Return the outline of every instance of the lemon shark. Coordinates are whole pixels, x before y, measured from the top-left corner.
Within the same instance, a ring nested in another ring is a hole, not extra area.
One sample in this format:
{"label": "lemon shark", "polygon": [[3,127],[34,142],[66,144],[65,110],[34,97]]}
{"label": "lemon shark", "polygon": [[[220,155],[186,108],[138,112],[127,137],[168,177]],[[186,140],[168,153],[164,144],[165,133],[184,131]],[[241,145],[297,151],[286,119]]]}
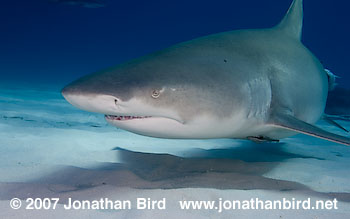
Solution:
{"label": "lemon shark", "polygon": [[117,127],[142,135],[163,138],[198,139],[220,138],[249,139],[255,141],[274,141],[301,133],[350,146],[350,138],[328,132],[313,125],[323,116],[329,87],[329,76],[320,62],[301,42],[303,15],[302,0],[294,0],[285,16],[279,24],[271,28],[235,30],[202,37],[181,43],[105,70],[82,77],[63,88],[62,94],[69,103],[83,110],[104,114],[107,122]]}

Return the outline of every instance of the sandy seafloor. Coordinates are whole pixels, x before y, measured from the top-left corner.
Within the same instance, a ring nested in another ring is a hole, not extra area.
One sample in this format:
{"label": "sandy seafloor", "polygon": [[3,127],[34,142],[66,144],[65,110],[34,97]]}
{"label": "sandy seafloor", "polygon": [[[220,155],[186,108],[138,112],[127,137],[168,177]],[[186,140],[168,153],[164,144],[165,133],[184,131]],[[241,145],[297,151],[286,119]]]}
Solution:
{"label": "sandy seafloor", "polygon": [[[107,125],[102,115],[80,111],[66,102],[59,92],[60,86],[9,85],[1,84],[0,95],[0,218],[61,218],[65,217],[88,218],[244,218],[350,218],[350,148],[345,146],[306,136],[300,135],[282,140],[281,143],[272,143],[256,144],[248,141],[224,139],[218,140],[170,140],[150,138],[137,135]],[[285,198],[305,199],[309,197],[313,200],[322,199],[331,200],[338,198],[338,210],[227,210],[219,213],[215,210],[181,210],[178,201],[185,200],[247,200],[254,198],[275,200]],[[97,200],[101,198],[108,198],[112,200],[135,200],[139,197],[157,199],[167,198],[167,210],[136,210],[133,205],[131,210],[65,210],[63,206],[69,198],[80,200]],[[24,200],[29,197],[34,198],[61,198],[56,210],[14,210],[9,207],[10,200],[15,197]],[[318,125],[325,129],[340,134],[347,135],[341,130],[319,121]],[[340,121],[343,126],[350,128],[350,122]]]}

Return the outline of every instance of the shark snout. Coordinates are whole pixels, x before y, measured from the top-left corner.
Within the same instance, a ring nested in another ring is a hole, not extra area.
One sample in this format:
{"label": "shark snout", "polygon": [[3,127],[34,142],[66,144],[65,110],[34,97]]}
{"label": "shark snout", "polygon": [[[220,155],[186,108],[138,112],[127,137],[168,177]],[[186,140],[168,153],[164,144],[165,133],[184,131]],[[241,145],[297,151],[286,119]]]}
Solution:
{"label": "shark snout", "polygon": [[61,91],[61,93],[66,100],[68,98],[66,97],[77,95],[87,95],[89,93],[84,87],[80,85],[75,83],[73,83],[66,85]]}
{"label": "shark snout", "polygon": [[86,97],[89,96],[80,92],[77,92],[77,90],[74,86],[68,85],[61,90],[61,92],[62,96],[70,103],[73,105],[78,107],[77,104],[79,102],[78,99],[80,98],[84,98],[85,96],[87,102],[88,99]]}
{"label": "shark snout", "polygon": [[65,86],[61,91],[62,96],[67,99],[66,96],[70,95],[72,92],[72,90],[69,85],[67,86]]}
{"label": "shark snout", "polygon": [[68,85],[62,89],[61,93],[64,98],[72,105],[80,109],[91,112],[106,114],[110,114],[112,115],[116,113],[116,105],[118,101],[118,99],[114,96],[97,93],[89,92],[85,92],[76,88],[75,85]]}

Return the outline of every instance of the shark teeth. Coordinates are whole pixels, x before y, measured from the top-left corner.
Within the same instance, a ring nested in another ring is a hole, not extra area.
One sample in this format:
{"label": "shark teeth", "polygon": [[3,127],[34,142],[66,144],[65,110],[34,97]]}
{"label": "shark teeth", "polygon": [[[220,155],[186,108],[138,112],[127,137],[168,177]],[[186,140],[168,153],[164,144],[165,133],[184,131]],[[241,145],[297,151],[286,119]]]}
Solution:
{"label": "shark teeth", "polygon": [[152,116],[119,116],[109,115],[104,116],[107,118],[105,119],[114,120],[121,120],[119,121],[125,120],[140,119],[149,118]]}

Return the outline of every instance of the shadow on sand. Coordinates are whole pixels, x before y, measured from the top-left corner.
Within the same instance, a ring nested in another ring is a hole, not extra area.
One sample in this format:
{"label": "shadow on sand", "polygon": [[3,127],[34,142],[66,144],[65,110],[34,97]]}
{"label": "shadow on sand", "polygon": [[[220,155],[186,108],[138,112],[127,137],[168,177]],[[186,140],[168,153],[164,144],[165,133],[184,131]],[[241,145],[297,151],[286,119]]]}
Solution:
{"label": "shadow on sand", "polygon": [[[135,152],[129,151],[118,147],[113,150],[121,163],[104,163],[94,169],[86,169],[75,167],[65,167],[61,170],[52,174],[45,176],[29,183],[34,184],[48,185],[49,190],[53,193],[63,193],[82,190],[105,185],[109,185],[115,187],[124,187],[140,189],[165,189],[188,188],[204,188],[250,190],[260,189],[264,190],[285,191],[292,191],[306,193],[322,197],[333,198],[337,198],[343,201],[350,201],[350,195],[347,193],[321,193],[313,191],[300,183],[282,180],[278,180],[264,177],[264,174],[271,170],[284,161],[291,158],[318,159],[322,160],[322,158],[304,156],[283,151],[282,147],[283,143],[269,143],[259,144],[244,142],[241,146],[224,149],[214,149],[210,150],[196,149],[187,152],[186,157],[182,157],[166,154],[158,154]],[[20,184],[15,188],[7,188],[9,192],[5,197],[22,197],[15,191],[19,191]],[[3,193],[0,198],[5,198]]]}

